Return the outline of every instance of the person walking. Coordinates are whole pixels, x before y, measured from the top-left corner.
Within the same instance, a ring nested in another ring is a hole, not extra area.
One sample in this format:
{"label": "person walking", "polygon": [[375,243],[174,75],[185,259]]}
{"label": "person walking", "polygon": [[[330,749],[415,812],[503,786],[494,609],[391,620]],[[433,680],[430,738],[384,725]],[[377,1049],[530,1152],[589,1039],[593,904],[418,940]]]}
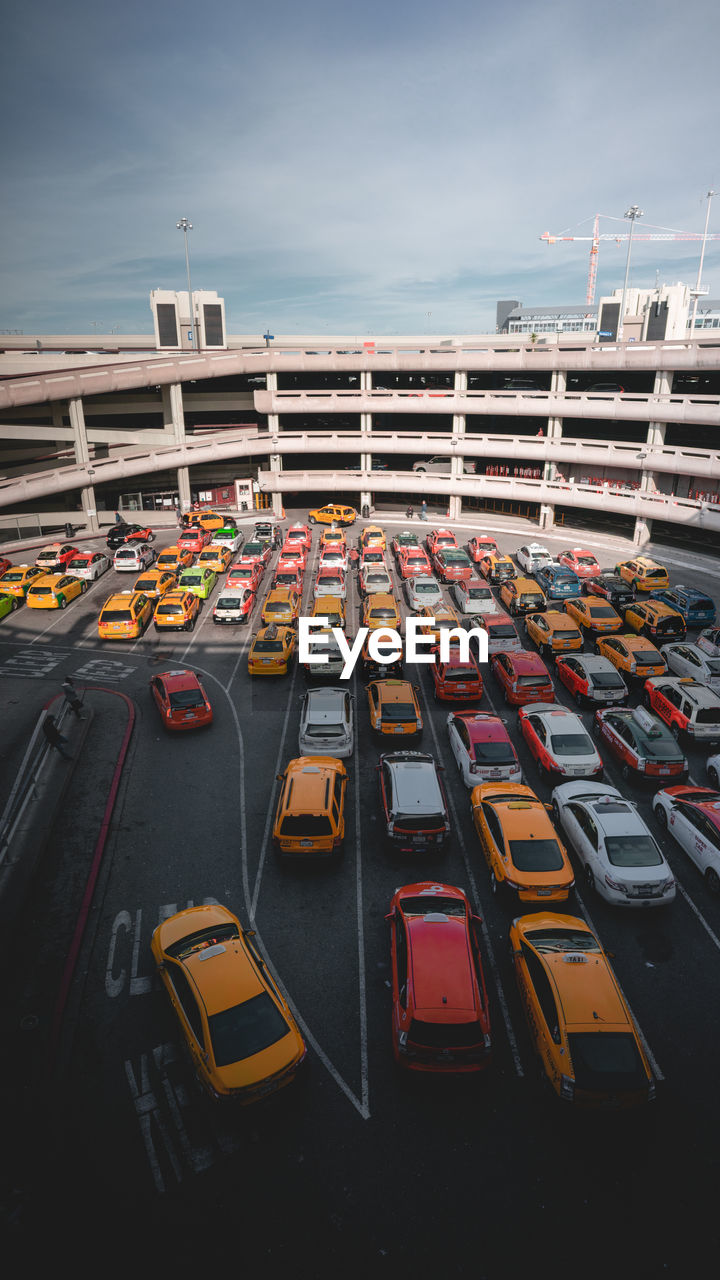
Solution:
{"label": "person walking", "polygon": [[124,523],[122,517],[119,512],[120,511],[116,511],[115,516],[115,523],[118,524]]}
{"label": "person walking", "polygon": [[421,505],[421,519],[426,521],[427,517],[427,503],[424,498]]}
{"label": "person walking", "polygon": [[77,718],[81,720],[85,718],[81,713],[82,707],[82,701],[78,696],[71,678],[67,675],[62,685],[62,690],[65,696],[66,701]]}
{"label": "person walking", "polygon": [[179,506],[176,509],[176,521],[178,529],[183,529],[184,525],[184,521],[183,517],[182,512]]}
{"label": "person walking", "polygon": [[51,746],[67,759],[73,759],[72,755],[66,749],[67,740],[60,732],[52,715],[47,715],[43,723],[43,732],[46,739]]}

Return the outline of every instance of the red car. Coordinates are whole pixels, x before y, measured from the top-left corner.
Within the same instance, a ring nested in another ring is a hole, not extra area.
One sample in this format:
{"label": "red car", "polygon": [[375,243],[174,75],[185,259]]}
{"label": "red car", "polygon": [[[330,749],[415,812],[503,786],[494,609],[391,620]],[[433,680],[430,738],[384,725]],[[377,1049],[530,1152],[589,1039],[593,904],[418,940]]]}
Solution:
{"label": "red car", "polygon": [[441,582],[446,583],[470,580],[474,575],[474,567],[466,552],[457,548],[443,548],[434,553],[432,559],[433,567]]}
{"label": "red car", "polygon": [[166,729],[178,731],[189,730],[210,725],[213,719],[212,708],[203,689],[199,678],[193,671],[185,669],[176,669],[157,674],[150,680],[150,688]]}
{"label": "red car", "polygon": [[386,567],[386,558],[385,553],[381,547],[372,544],[362,548],[357,565],[359,570],[368,565],[381,565]]}
{"label": "red car", "polygon": [[578,707],[589,703],[595,706],[622,703],[628,698],[628,689],[620,672],[603,656],[592,654],[574,653],[557,655],[555,673],[574,697]]}
{"label": "red car", "polygon": [[601,567],[596,557],[588,549],[576,548],[568,549],[558,554],[557,559],[559,563],[575,572],[579,579],[589,578],[601,572]]}
{"label": "red car", "polygon": [[486,556],[491,555],[499,555],[500,553],[498,545],[495,539],[487,535],[479,535],[470,539],[467,545],[468,552],[472,560],[477,564]]}
{"label": "red car", "polygon": [[444,529],[432,529],[426,537],[426,548],[431,558],[435,553],[443,548],[458,548],[457,538],[450,530]]}
{"label": "red car", "polygon": [[308,525],[297,524],[288,529],[285,539],[285,544],[295,546],[299,544],[308,550],[312,547],[312,534]]}
{"label": "red car", "polygon": [[466,894],[454,886],[423,881],[396,889],[387,918],[391,932],[392,1009],[392,1047],[396,1062],[414,1071],[453,1073],[478,1072],[487,1066],[491,1057],[491,1035],[488,1000],[480,952],[480,918],[472,914]]}
{"label": "red car", "polygon": [[407,579],[419,576],[432,576],[432,567],[429,557],[421,547],[410,547],[408,548],[401,548],[398,554],[397,568],[402,579]]}
{"label": "red car", "polygon": [[230,566],[225,582],[226,587],[231,588],[247,586],[253,591],[257,591],[264,574],[265,564],[260,560],[242,558]]}
{"label": "red car", "polygon": [[190,551],[194,554],[198,554],[211,539],[211,532],[199,526],[186,528],[178,539],[176,544],[180,549]]}
{"label": "red car", "polygon": [[315,599],[324,594],[332,594],[342,599],[346,598],[345,574],[339,569],[328,567],[318,569],[315,581],[313,593]]}
{"label": "red car", "polygon": [[276,568],[278,570],[281,568],[297,568],[301,574],[304,573],[307,563],[307,551],[305,547],[298,542],[288,542],[286,541],[280,551]]}
{"label": "red car", "polygon": [[505,703],[510,705],[519,706],[535,702],[554,702],[555,698],[554,686],[546,666],[539,656],[529,651],[522,650],[518,652],[496,653],[491,656],[490,662],[493,673],[503,689]]}
{"label": "red car", "polygon": [[259,562],[264,570],[273,556],[271,544],[252,539],[247,542],[242,549],[242,561],[248,561]]}
{"label": "red car", "polygon": [[0,576],[5,573],[8,569],[12,567],[12,562],[8,559],[4,557],[0,557]]}
{"label": "red car", "polygon": [[278,562],[272,581],[271,589],[278,587],[284,586],[301,593],[303,586],[303,577],[299,568],[287,565],[284,563]]}
{"label": "red car", "polygon": [[36,558],[35,565],[48,573],[64,569],[68,562],[79,554],[79,548],[69,543],[64,544],[56,542],[43,549]]}
{"label": "red car", "polygon": [[451,644],[448,662],[442,662],[440,658],[440,648],[436,645],[431,651],[435,660],[430,669],[434,686],[434,695],[437,700],[466,702],[481,700],[483,693],[483,681],[478,665],[471,655],[468,662],[461,661],[459,647]]}

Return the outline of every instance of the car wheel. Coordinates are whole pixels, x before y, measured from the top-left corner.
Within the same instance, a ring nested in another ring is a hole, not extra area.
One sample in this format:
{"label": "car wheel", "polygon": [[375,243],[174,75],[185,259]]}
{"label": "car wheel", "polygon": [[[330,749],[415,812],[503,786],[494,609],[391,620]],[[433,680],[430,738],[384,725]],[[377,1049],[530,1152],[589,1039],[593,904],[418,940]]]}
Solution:
{"label": "car wheel", "polygon": [[574,698],[576,705],[581,709],[584,705],[584,695],[579,691],[575,693]]}
{"label": "car wheel", "polygon": [[315,525],[317,522],[314,516],[309,516],[309,522],[310,524]]}
{"label": "car wheel", "polygon": [[716,789],[720,786],[720,777],[718,774],[717,769],[713,766],[708,766],[708,776],[711,783]]}
{"label": "car wheel", "polygon": [[187,632],[191,631],[194,625],[193,620],[189,619],[185,623],[183,629]]}
{"label": "car wheel", "polygon": [[706,886],[712,894],[716,895],[720,893],[720,877],[714,868],[710,867],[706,869],[705,878]]}
{"label": "car wheel", "polygon": [[677,722],[673,722],[670,726],[671,732],[676,741],[679,740],[681,730]]}
{"label": "car wheel", "polygon": [[667,830],[668,823],[668,819],[666,811],[662,805],[659,805],[653,810],[660,826]]}
{"label": "car wheel", "polygon": [[67,600],[63,597],[62,596],[59,600],[59,608],[63,610],[66,606]]}
{"label": "car wheel", "polygon": [[154,541],[156,536],[154,533],[150,533],[147,535],[147,539],[148,543],[150,543]]}
{"label": "car wheel", "polygon": [[81,583],[81,594],[84,594],[87,590],[87,582],[83,580]]}
{"label": "car wheel", "polygon": [[585,872],[585,882],[587,889],[591,892],[595,892],[595,882],[593,873],[591,867],[586,867]]}
{"label": "car wheel", "polygon": [[12,595],[11,600],[11,612],[17,609],[19,605],[18,597]]}

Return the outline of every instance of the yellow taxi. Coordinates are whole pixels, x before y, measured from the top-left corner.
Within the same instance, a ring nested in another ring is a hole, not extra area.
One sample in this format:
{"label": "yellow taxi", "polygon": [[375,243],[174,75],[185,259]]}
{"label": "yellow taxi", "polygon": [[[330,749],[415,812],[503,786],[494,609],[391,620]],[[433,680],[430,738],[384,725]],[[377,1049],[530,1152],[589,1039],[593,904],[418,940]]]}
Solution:
{"label": "yellow taxi", "polygon": [[111,594],[102,607],[98,621],[98,636],[103,639],[133,639],[142,635],[153,615],[154,601],[143,593],[128,591]]}
{"label": "yellow taxi", "polygon": [[661,600],[646,599],[628,606],[625,611],[625,624],[637,633],[641,633],[656,643],[679,641],[685,638],[687,631],[685,619],[679,612]]}
{"label": "yellow taxi", "polygon": [[156,599],[162,596],[169,590],[173,589],[177,584],[176,576],[168,570],[154,568],[145,571],[135,580],[133,590],[143,592],[148,596]]}
{"label": "yellow taxi", "polygon": [[32,582],[27,592],[26,603],[30,608],[39,608],[64,609],[69,602],[87,590],[87,583],[84,579],[80,579],[66,574],[43,574]]}
{"label": "yellow taxi", "polygon": [[294,626],[300,613],[301,603],[301,594],[295,589],[281,586],[273,589],[269,592],[262,609],[261,620],[264,625],[274,623],[279,626]]}
{"label": "yellow taxi", "polygon": [[537,611],[545,609],[547,602],[544,594],[534,579],[519,577],[502,582],[499,592],[500,599],[511,615],[526,614],[532,611]]}
{"label": "yellow taxi", "polygon": [[233,552],[228,548],[219,544],[211,544],[199,554],[195,562],[195,567],[208,568],[219,574],[227,570],[232,561]]}
{"label": "yellow taxi", "polygon": [[346,613],[345,602],[340,596],[322,595],[313,601],[311,618],[327,617],[329,628],[337,627],[344,630],[346,621]]}
{"label": "yellow taxi", "polygon": [[384,552],[386,549],[386,536],[381,527],[374,525],[367,525],[363,531],[360,538],[360,547],[363,549],[370,547],[381,548]]}
{"label": "yellow taxi", "polygon": [[342,529],[331,529],[323,529],[321,536],[320,543],[321,550],[326,547],[330,547],[334,549],[342,549],[346,547],[347,543],[346,535]]}
{"label": "yellow taxi", "polygon": [[502,888],[512,891],[522,902],[551,901],[566,901],[574,883],[574,876],[568,855],[550,819],[546,807],[529,787],[511,782],[487,782],[474,787],[471,793],[471,808],[474,825],[489,869],[493,893]]}
{"label": "yellow taxi", "polygon": [[583,649],[583,634],[574,621],[565,611],[551,610],[544,613],[528,614],[525,619],[525,629],[528,636],[536,645],[542,655],[553,655],[557,653]]}
{"label": "yellow taxi", "polygon": [[615,635],[597,640],[595,646],[597,653],[607,658],[625,677],[642,681],[652,676],[663,675],[667,670],[667,665],[662,655],[650,640],[643,636],[630,633],[621,635]]}
{"label": "yellow taxi", "polygon": [[540,912],[515,918],[510,929],[510,942],[517,984],[528,1025],[546,1079],[559,1099],[581,1106],[622,1108],[649,1103],[655,1096],[655,1080],[637,1028],[599,940],[584,919],[564,914]]}
{"label": "yellow taxi", "polygon": [[649,558],[643,556],[624,562],[619,562],[614,569],[615,574],[632,586],[637,591],[651,591],[656,589],[669,588],[669,576],[666,568]]}
{"label": "yellow taxi", "polygon": [[357,518],[357,512],[353,507],[341,504],[330,503],[321,508],[310,510],[308,516],[310,523],[333,524],[344,526],[352,525]]}
{"label": "yellow taxi", "polygon": [[368,627],[372,630],[380,628],[389,628],[399,631],[401,622],[400,611],[392,593],[378,592],[366,596],[363,601],[361,616],[361,625]]}
{"label": "yellow taxi", "polygon": [[248,673],[252,676],[286,675],[295,650],[296,634],[293,627],[271,624],[261,628],[253,639],[248,655]]}
{"label": "yellow taxi", "polygon": [[273,846],[279,854],[290,856],[299,861],[320,856],[324,858],[340,854],[344,845],[345,828],[344,813],[347,771],[341,760],[327,756],[302,756],[290,761],[284,774],[279,774],[278,779],[282,784],[277,805],[273,829]]}
{"label": "yellow taxi", "polygon": [[150,948],[161,980],[167,992],[199,1082],[213,1099],[232,1099],[245,1106],[291,1083],[306,1054],[305,1044],[291,1012],[252,939],[255,931],[244,930],[236,916],[219,904],[196,906],[168,917],[153,931]]}
{"label": "yellow taxi", "polygon": [[422,734],[423,722],[415,685],[403,679],[386,679],[370,682],[367,687],[367,694],[371,728],[377,734],[383,736],[409,736]]}
{"label": "yellow taxi", "polygon": [[487,580],[492,583],[502,583],[514,578],[517,572],[516,567],[508,555],[495,555],[491,554],[482,558],[479,563],[480,571]]}
{"label": "yellow taxi", "polygon": [[417,617],[427,617],[428,621],[419,626],[418,633],[423,636],[432,637],[435,644],[439,644],[441,631],[461,627],[458,616],[454,609],[444,603],[440,602],[429,606],[423,615],[418,614]]}
{"label": "yellow taxi", "polygon": [[0,578],[0,592],[24,599],[32,583],[44,575],[44,570],[38,566],[22,565],[12,565]]}
{"label": "yellow taxi", "polygon": [[609,602],[602,597],[590,596],[583,596],[565,602],[564,608],[567,613],[580,627],[587,634],[593,636],[601,634],[610,634],[621,630],[623,626],[623,620]]}
{"label": "yellow taxi", "polygon": [[162,550],[158,555],[155,567],[160,570],[165,570],[177,575],[181,570],[192,565],[194,557],[192,552],[174,544]]}
{"label": "yellow taxi", "polygon": [[199,526],[204,529],[210,531],[221,528],[225,526],[226,517],[214,511],[207,509],[198,511],[194,511],[188,514],[185,518],[185,522],[187,527]]}
{"label": "yellow taxi", "polygon": [[159,601],[155,607],[154,624],[156,631],[163,629],[172,629],[192,631],[196,624],[200,608],[200,598],[193,592],[181,587],[176,587],[170,589]]}

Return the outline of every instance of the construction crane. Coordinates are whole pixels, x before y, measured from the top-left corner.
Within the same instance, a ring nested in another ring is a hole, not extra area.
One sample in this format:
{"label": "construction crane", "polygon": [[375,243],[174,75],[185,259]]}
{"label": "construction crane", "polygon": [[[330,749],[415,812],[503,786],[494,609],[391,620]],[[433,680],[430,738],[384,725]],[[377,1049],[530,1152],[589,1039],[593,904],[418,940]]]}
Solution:
{"label": "construction crane", "polygon": [[[545,231],[539,238],[549,244],[570,241],[591,241],[586,298],[586,303],[590,305],[594,304],[599,248],[600,241],[613,241],[618,244],[629,239],[630,233],[599,233],[599,218],[612,216],[596,214],[594,218],[592,236],[581,236],[561,234],[555,235]],[[720,240],[720,233],[691,233],[668,228],[662,228],[653,232],[639,232],[633,228],[633,241],[682,241],[703,242],[703,247],[706,240]],[[618,221],[622,219],[611,219]]]}

